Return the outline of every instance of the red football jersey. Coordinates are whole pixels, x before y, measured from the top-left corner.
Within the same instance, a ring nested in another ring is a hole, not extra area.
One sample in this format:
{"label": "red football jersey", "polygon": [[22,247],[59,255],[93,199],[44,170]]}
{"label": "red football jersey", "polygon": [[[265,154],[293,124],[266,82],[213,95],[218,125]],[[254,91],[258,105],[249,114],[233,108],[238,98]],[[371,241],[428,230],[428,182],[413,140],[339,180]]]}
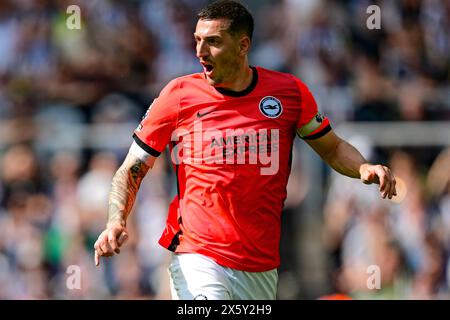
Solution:
{"label": "red football jersey", "polygon": [[239,93],[210,86],[201,72],[172,80],[154,101],[134,134],[135,142],[149,153],[157,157],[169,142],[171,155],[177,177],[178,194],[170,205],[166,228],[159,242],[169,250],[177,252],[193,252],[203,254],[215,260],[218,264],[240,270],[255,272],[270,270],[279,267],[280,216],[287,195],[286,188],[290,171],[293,143],[296,133],[306,140],[322,136],[331,130],[328,120],[318,112],[316,102],[307,87],[294,76],[257,67],[253,68],[253,82],[247,89]]}

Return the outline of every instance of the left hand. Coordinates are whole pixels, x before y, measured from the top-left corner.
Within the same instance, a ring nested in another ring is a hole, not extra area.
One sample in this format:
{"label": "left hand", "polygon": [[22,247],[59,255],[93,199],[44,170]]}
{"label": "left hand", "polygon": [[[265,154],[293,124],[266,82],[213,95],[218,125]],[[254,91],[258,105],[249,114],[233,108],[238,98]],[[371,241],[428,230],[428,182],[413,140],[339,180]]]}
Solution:
{"label": "left hand", "polygon": [[370,184],[375,183],[380,185],[379,190],[384,200],[387,197],[392,200],[392,197],[397,195],[396,188],[396,181],[394,176],[389,168],[385,166],[379,165],[372,165],[367,163],[360,166],[359,172],[361,181],[365,184]]}

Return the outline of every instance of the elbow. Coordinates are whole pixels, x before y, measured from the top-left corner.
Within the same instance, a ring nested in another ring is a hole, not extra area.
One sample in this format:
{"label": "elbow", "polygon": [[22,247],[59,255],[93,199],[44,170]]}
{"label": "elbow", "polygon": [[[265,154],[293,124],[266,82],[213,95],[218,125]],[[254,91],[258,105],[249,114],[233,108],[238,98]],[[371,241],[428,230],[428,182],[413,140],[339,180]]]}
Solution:
{"label": "elbow", "polygon": [[339,148],[343,141],[342,139],[338,138],[335,143],[331,146],[323,156],[322,159],[328,164],[332,166],[338,157],[338,152]]}

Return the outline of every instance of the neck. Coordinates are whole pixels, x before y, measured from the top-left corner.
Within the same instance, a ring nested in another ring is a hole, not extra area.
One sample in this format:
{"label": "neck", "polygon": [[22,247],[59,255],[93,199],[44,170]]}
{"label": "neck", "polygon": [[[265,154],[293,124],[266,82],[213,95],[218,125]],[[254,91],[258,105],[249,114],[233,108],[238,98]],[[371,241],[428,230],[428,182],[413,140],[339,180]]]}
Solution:
{"label": "neck", "polygon": [[249,65],[247,61],[245,61],[245,63],[239,68],[235,74],[235,77],[230,81],[219,86],[220,87],[229,90],[233,91],[238,92],[242,91],[248,88],[252,82],[253,74],[253,72]]}

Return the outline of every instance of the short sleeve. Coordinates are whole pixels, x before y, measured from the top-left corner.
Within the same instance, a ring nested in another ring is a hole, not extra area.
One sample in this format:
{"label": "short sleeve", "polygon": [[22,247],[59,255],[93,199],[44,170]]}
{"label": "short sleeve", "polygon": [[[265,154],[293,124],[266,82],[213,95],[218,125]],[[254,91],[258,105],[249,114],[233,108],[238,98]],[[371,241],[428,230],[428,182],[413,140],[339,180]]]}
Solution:
{"label": "short sleeve", "polygon": [[331,130],[331,126],[328,119],[324,116],[318,110],[317,104],[313,96],[310,91],[304,83],[299,80],[300,79],[295,78],[300,92],[300,118],[297,124],[297,132],[299,136],[303,139],[315,139],[320,137],[326,134]]}
{"label": "short sleeve", "polygon": [[173,80],[163,89],[158,97],[153,102],[148,109],[138,127],[135,129],[133,137],[135,141],[140,147],[153,156],[159,156],[169,142],[172,134],[176,127],[179,108],[180,98],[179,88],[177,80]]}

